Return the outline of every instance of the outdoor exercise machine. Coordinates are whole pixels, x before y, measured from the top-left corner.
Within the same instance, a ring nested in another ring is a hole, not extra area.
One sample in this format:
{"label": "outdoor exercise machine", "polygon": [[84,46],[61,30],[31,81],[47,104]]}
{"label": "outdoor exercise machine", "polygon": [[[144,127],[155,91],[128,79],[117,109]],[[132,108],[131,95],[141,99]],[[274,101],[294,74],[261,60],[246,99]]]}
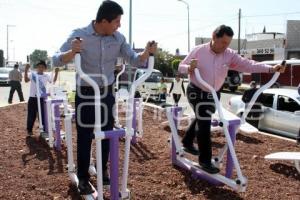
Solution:
{"label": "outdoor exercise machine", "polygon": [[[131,141],[133,144],[137,143],[138,139],[138,138],[142,138],[143,134],[143,120],[142,122],[143,109],[144,105],[143,104],[143,98],[134,98],[133,105],[133,111],[132,116],[133,118],[132,123],[132,127],[134,130],[134,134]],[[116,92],[115,99],[115,111],[114,115],[115,121],[115,126],[118,128],[122,128],[122,125],[120,124],[119,113],[120,115],[119,108],[119,102],[121,103],[120,106],[123,107],[124,103],[126,106],[126,101],[128,101],[129,95],[127,89],[121,88],[120,87],[120,83],[119,79],[121,75],[125,72],[125,62],[124,64],[123,62],[121,71],[117,74],[116,78],[115,91]],[[135,72],[134,80],[136,80],[136,74]]]}
{"label": "outdoor exercise machine", "polygon": [[151,75],[154,65],[154,55],[150,54],[148,61],[148,67],[145,73],[140,77],[136,80],[134,80],[131,86],[129,93],[129,98],[127,102],[126,117],[126,126],[125,147],[125,152],[124,157],[123,170],[121,186],[121,199],[130,199],[130,192],[128,188],[127,189],[128,179],[128,172],[129,164],[130,150],[132,138],[134,137],[134,132],[132,120],[132,114],[134,110],[134,97],[136,89],[139,85],[143,82]]}
{"label": "outdoor exercise machine", "polygon": [[[261,87],[255,92],[247,106],[246,105],[245,110],[243,113],[241,117],[241,126],[239,127],[239,131],[243,133],[249,134],[254,133],[258,133],[258,129],[246,122],[246,118],[251,110],[251,109],[255,103],[260,94],[265,90],[271,87],[277,80],[281,73],[277,72],[272,76],[272,79],[264,85]],[[261,63],[270,64],[274,64],[274,62],[266,61]],[[281,65],[285,65],[286,63],[286,61],[284,59],[281,63]]]}
{"label": "outdoor exercise machine", "polygon": [[[171,148],[171,156],[173,165],[176,165],[180,167],[191,171],[194,176],[205,179],[214,185],[225,184],[237,191],[242,192],[246,191],[247,179],[243,175],[235,152],[234,145],[238,130],[247,133],[259,132],[253,127],[245,123],[245,119],[259,95],[266,89],[275,83],[280,74],[279,71],[275,73],[270,81],[262,87],[254,94],[245,111],[240,119],[224,109],[219,102],[216,92],[213,88],[202,79],[198,69],[195,69],[195,76],[198,82],[208,88],[213,96],[219,118],[218,120],[214,119],[212,121],[212,126],[218,125],[222,127],[225,135],[226,142],[224,146],[220,151],[217,157],[214,157],[212,161],[216,166],[220,167],[222,163],[225,154],[227,151],[227,157],[225,175],[217,174],[210,174],[198,167],[198,164],[184,157],[184,152],[177,132],[178,120],[178,116],[182,115],[182,108],[178,107],[167,108],[167,116],[170,124],[172,141]],[[237,179],[232,179],[233,168],[235,168],[237,175]],[[285,65],[285,61],[283,61],[281,65]]]}
{"label": "outdoor exercise machine", "polygon": [[62,88],[52,85],[51,84],[50,91],[50,95],[46,96],[48,97],[44,99],[44,111],[45,127],[48,137],[46,138],[50,147],[54,147],[56,150],[60,151],[61,149],[62,142],[65,138],[65,131],[62,130],[60,125],[61,121],[61,114],[60,109],[61,105],[66,105],[68,109],[68,112],[72,113],[72,114],[74,118],[74,112],[72,108],[68,103],[67,98],[67,93]]}
{"label": "outdoor exercise machine", "polygon": [[[177,130],[178,116],[180,116],[182,112],[182,107],[171,107],[167,108],[167,117],[170,125],[171,131],[171,154],[172,164],[178,166],[182,168],[190,171],[195,177],[199,178],[204,179],[213,184],[218,185],[225,184],[237,191],[242,192],[246,191],[247,182],[247,178],[243,176],[235,151],[234,146],[236,133],[238,129],[240,124],[240,120],[238,117],[222,108],[216,92],[212,86],[211,86],[203,80],[197,68],[194,72],[197,81],[209,89],[213,97],[217,110],[219,118],[218,120],[214,119],[211,124],[215,126],[222,126],[228,148],[228,151],[225,145],[221,150],[217,157],[213,158],[212,163],[219,167],[220,167],[223,162],[224,155],[227,153],[226,167],[225,171],[225,175],[220,174],[211,174],[201,169],[199,164],[185,157],[181,142]],[[234,167],[237,174],[237,178],[235,179],[232,178]]]}
{"label": "outdoor exercise machine", "polygon": [[278,152],[270,154],[269,154],[265,156],[265,159],[268,160],[277,160],[290,161],[294,162],[296,170],[297,170],[299,174],[300,172],[300,152]]}
{"label": "outdoor exercise machine", "polygon": [[[41,82],[37,73],[33,72],[32,75],[33,80],[36,84],[38,111],[39,131],[40,137],[46,141],[50,148],[54,147],[58,150],[61,150],[61,141],[64,137],[64,133],[62,133],[60,127],[60,123],[59,104],[63,103],[64,95],[57,90],[54,92],[47,93],[46,88]],[[42,114],[42,105],[44,109]],[[54,88],[53,84],[50,88]],[[55,138],[53,134],[53,133],[55,133]]]}
{"label": "outdoor exercise machine", "polygon": [[[32,75],[36,84],[37,95],[38,107],[39,129],[40,137],[46,141],[50,148],[56,147],[55,148],[60,151],[61,149],[61,144],[65,134],[61,129],[60,124],[61,118],[59,106],[67,99],[66,92],[62,88],[55,86],[52,82],[49,88],[49,92],[47,92],[45,86],[42,86],[37,73],[33,73]],[[53,81],[53,74],[51,77],[51,81]],[[43,105],[43,113],[41,111]]]}
{"label": "outdoor exercise machine", "polygon": [[[117,200],[121,197],[121,199],[130,199],[130,192],[127,188],[127,183],[129,160],[130,142],[134,132],[132,125],[133,102],[135,90],[138,85],[145,81],[148,76],[150,75],[154,65],[153,56],[150,56],[148,64],[148,72],[133,82],[130,91],[128,100],[126,106],[127,106],[126,115],[126,126],[124,130],[123,128],[106,131],[101,131],[101,98],[98,84],[81,70],[81,60],[80,53],[75,54],[75,64],[78,76],[94,88],[95,95],[95,126],[94,131],[96,143],[96,157],[97,169],[91,170],[91,166],[89,171],[91,175],[95,170],[97,178],[97,190],[93,194],[82,196],[86,199],[94,199],[103,200],[102,159],[102,139],[109,139],[110,145],[110,199]],[[76,172],[73,153],[72,132],[72,126],[71,122],[72,118],[72,114],[65,108],[65,120],[67,146],[68,168],[68,173],[72,183],[78,186],[79,181]],[[123,181],[121,194],[119,190],[119,139],[125,136],[125,153],[123,175],[122,179]]]}

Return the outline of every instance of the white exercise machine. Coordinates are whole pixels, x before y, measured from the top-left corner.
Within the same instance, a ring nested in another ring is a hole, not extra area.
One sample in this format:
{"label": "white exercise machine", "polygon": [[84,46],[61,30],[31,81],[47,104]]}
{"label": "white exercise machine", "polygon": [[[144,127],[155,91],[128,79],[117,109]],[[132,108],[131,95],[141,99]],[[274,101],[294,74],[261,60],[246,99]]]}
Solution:
{"label": "white exercise machine", "polygon": [[[235,151],[234,146],[236,133],[240,124],[240,120],[238,117],[222,108],[216,92],[213,87],[204,81],[201,76],[198,69],[195,69],[194,73],[197,80],[199,82],[205,87],[209,89],[214,99],[218,114],[219,118],[218,121],[214,120],[211,124],[215,126],[217,125],[221,126],[225,135],[226,144],[220,151],[217,157],[213,158],[212,163],[220,168],[224,164],[223,160],[226,153],[227,153],[227,157],[225,175],[221,174],[211,174],[203,170],[199,165],[199,164],[185,157],[185,153],[183,150],[177,130],[178,116],[180,116],[182,111],[182,107],[171,107],[167,108],[167,117],[170,125],[171,131],[171,152],[172,164],[178,166],[191,172],[195,177],[207,180],[211,183],[216,185],[225,184],[237,191],[242,192],[246,191],[247,183],[247,178],[243,176]],[[235,169],[237,176],[236,178],[232,178],[233,174],[233,169]]]}
{"label": "white exercise machine", "polygon": [[[95,126],[94,130],[96,145],[96,158],[97,170],[94,166],[91,158],[91,163],[89,171],[90,175],[96,174],[97,180],[97,189],[92,186],[95,190],[94,194],[87,195],[83,195],[83,199],[94,199],[103,200],[104,196],[102,175],[102,139],[109,139],[110,145],[110,199],[114,200],[125,199],[130,199],[130,192],[127,188],[128,169],[129,163],[130,142],[134,132],[132,125],[132,119],[134,95],[136,87],[147,79],[148,76],[150,75],[154,65],[153,56],[150,56],[148,66],[148,72],[133,82],[130,91],[128,100],[126,103],[127,110],[126,111],[126,124],[125,128],[117,128],[107,131],[101,131],[101,108],[100,110],[101,101],[100,90],[98,84],[81,70],[81,60],[80,53],[75,54],[75,64],[78,76],[94,88],[95,95]],[[64,101],[65,122],[67,146],[68,168],[68,173],[72,183],[78,187],[79,181],[76,173],[76,169],[74,161],[72,135],[72,115],[67,108],[67,101]],[[121,193],[119,190],[119,139],[125,137],[125,153],[123,171]]]}

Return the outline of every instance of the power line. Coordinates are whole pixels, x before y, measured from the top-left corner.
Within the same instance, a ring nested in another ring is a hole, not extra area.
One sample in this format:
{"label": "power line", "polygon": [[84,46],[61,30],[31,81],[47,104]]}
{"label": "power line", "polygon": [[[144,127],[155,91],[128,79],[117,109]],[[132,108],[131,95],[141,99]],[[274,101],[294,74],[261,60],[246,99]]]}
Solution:
{"label": "power line", "polygon": [[285,13],[277,13],[269,14],[255,15],[242,16],[242,18],[248,18],[263,17],[267,17],[276,16],[287,15],[300,14],[300,12],[287,12]]}
{"label": "power line", "polygon": [[[199,27],[192,30],[191,33],[193,33],[200,30],[206,29],[210,27],[220,25],[222,23],[227,23],[232,21],[237,20],[237,17],[233,17],[235,18],[231,18],[226,21],[227,22],[221,21],[223,22],[218,22],[204,26]],[[160,38],[157,39],[162,40],[166,38],[171,38],[181,35],[186,34],[186,30],[185,32],[180,32],[164,36]]]}

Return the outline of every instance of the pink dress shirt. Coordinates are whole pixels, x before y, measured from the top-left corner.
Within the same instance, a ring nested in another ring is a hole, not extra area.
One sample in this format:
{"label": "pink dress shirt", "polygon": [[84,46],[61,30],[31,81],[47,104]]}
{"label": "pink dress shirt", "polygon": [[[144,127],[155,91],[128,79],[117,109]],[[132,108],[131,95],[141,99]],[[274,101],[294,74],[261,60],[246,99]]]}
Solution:
{"label": "pink dress shirt", "polygon": [[[255,73],[268,73],[270,68],[272,66],[255,62],[255,61],[244,58],[239,55],[233,50],[229,48],[226,49],[225,52],[218,54],[215,53],[211,50],[210,43],[207,43],[202,45],[196,46],[186,57],[179,65],[178,71],[181,73],[186,74],[188,73],[188,69],[191,59],[198,59],[197,67],[200,71],[201,77],[217,91],[220,89],[224,82],[227,75],[228,70],[235,70],[240,72]],[[193,73],[190,76],[190,81],[195,85],[201,89],[205,91],[209,92],[209,90],[199,83],[197,81]]]}

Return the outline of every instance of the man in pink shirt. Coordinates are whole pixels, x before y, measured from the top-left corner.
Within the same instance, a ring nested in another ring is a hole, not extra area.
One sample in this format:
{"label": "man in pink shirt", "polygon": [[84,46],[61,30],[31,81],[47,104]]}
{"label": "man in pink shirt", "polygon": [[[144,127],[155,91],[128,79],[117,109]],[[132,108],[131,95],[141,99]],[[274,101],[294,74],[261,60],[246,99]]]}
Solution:
{"label": "man in pink shirt", "polygon": [[[220,98],[220,89],[223,84],[229,69],[242,72],[255,73],[273,73],[277,71],[284,72],[285,66],[278,65],[272,66],[258,63],[254,61],[242,57],[233,50],[228,48],[234,34],[230,26],[221,25],[215,29],[212,35],[212,42],[197,46],[192,50],[180,64],[178,69],[180,73],[190,74],[190,82],[187,88],[187,98],[195,113],[195,118],[188,129],[182,141],[185,152],[186,151],[199,156],[199,163],[202,169],[210,173],[214,174],[219,172],[219,169],[214,166],[211,162],[212,156],[211,140],[210,136],[211,114],[215,112],[215,107],[213,98],[208,89],[197,82],[194,73],[194,69],[197,68],[201,74],[202,78],[216,90],[219,98]],[[199,152],[193,145],[193,141],[196,136],[197,138]]]}

